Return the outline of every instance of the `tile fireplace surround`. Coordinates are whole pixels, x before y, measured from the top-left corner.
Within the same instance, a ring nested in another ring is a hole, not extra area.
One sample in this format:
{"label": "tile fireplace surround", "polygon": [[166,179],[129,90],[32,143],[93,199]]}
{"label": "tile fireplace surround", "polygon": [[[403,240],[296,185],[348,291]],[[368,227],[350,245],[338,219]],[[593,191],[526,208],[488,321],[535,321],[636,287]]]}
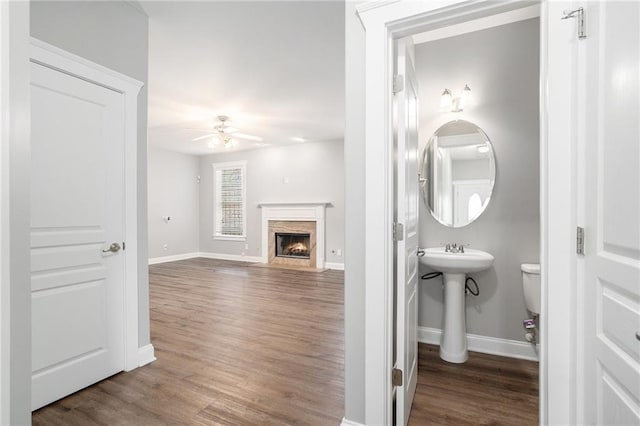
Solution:
{"label": "tile fireplace surround", "polygon": [[[268,264],[321,269],[325,268],[325,209],[329,202],[319,203],[263,203],[257,204],[262,210],[262,262]],[[275,256],[275,232],[300,233],[310,233],[311,254],[309,259],[284,258]]]}

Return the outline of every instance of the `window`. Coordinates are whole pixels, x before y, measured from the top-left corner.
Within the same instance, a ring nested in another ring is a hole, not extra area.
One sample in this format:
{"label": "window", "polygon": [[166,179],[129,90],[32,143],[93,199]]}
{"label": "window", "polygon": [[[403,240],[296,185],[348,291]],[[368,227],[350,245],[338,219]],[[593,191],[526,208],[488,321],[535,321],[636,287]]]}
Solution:
{"label": "window", "polygon": [[246,204],[245,200],[246,186],[246,162],[240,162],[218,163],[213,163],[214,195],[214,239],[229,240],[245,240],[246,216]]}

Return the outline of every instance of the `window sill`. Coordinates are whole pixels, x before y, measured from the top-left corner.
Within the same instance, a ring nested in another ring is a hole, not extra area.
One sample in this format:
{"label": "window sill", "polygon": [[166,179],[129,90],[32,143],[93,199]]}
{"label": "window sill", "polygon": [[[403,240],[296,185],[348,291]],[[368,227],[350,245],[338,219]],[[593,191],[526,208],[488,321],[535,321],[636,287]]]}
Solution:
{"label": "window sill", "polygon": [[246,236],[238,236],[222,235],[218,235],[216,234],[212,236],[214,240],[231,241],[246,241]]}

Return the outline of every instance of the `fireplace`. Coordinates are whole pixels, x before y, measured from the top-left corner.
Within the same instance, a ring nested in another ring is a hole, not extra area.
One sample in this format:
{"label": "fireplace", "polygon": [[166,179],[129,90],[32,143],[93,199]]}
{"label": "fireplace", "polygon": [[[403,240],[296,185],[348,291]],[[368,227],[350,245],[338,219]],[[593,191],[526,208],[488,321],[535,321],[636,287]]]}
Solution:
{"label": "fireplace", "polygon": [[[321,270],[325,268],[325,208],[329,203],[320,202],[318,203],[260,203],[259,206],[262,210],[262,262],[271,266],[296,269]],[[302,236],[306,237],[301,240]]]}
{"label": "fireplace", "polygon": [[311,246],[310,241],[311,233],[293,233],[275,232],[275,256],[278,257],[297,258],[302,259],[309,259],[311,251],[310,248]]}
{"label": "fireplace", "polygon": [[269,220],[268,225],[268,264],[284,266],[316,268],[316,256],[317,250],[316,243],[316,223],[309,221]]}

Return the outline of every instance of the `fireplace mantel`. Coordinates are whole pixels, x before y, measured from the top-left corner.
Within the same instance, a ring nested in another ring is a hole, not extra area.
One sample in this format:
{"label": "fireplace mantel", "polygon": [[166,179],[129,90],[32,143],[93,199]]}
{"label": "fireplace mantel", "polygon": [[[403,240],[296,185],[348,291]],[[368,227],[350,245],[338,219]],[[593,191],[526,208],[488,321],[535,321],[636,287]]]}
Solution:
{"label": "fireplace mantel", "polygon": [[269,249],[269,221],[312,221],[316,223],[316,268],[324,268],[325,264],[325,208],[332,204],[328,202],[263,202],[257,204],[262,210],[262,263],[268,263]]}
{"label": "fireplace mantel", "polygon": [[328,207],[332,205],[330,202],[308,202],[304,203],[298,202],[261,202],[257,204],[259,208],[287,207],[300,207],[317,206],[321,206]]}

